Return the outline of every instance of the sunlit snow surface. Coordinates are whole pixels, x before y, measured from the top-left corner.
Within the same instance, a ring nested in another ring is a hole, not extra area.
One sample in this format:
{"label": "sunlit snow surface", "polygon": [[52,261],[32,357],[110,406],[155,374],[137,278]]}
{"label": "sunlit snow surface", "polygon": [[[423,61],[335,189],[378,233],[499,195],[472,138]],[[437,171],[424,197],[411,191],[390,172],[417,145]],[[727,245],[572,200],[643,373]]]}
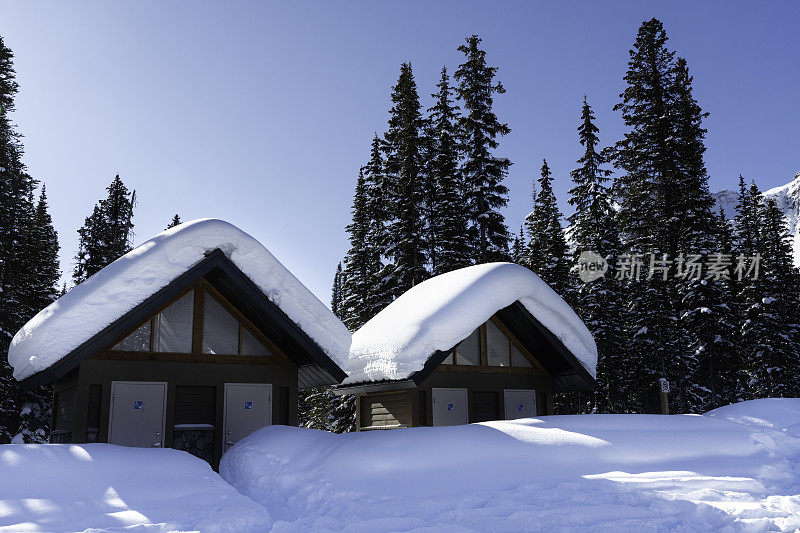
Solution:
{"label": "sunlit snow surface", "polygon": [[380,531],[442,530],[453,531],[744,531],[793,530],[800,527],[800,400],[770,399],[737,404],[702,415],[607,415],[555,416],[442,428],[422,428],[337,435],[311,430],[275,426],[258,431],[238,444],[223,459],[221,476],[270,510],[277,531],[327,530]]}

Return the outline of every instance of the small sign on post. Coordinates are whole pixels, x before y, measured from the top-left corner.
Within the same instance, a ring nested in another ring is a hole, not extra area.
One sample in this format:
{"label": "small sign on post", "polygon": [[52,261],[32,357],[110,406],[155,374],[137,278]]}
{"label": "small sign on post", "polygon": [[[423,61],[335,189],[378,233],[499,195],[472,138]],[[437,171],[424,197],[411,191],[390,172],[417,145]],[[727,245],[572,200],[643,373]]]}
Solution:
{"label": "small sign on post", "polygon": [[661,408],[662,414],[666,415],[670,414],[669,413],[668,393],[670,392],[670,385],[666,378],[659,378],[660,386],[660,390]]}

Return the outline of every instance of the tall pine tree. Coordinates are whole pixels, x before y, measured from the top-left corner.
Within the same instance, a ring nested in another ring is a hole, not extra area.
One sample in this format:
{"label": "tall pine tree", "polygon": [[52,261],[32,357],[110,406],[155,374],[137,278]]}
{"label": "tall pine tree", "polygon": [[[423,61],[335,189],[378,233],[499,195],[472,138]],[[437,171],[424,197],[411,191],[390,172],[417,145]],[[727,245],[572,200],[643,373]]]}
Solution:
{"label": "tall pine tree", "polygon": [[[611,171],[606,168],[607,157],[599,147],[599,129],[595,124],[592,109],[584,97],[578,131],[579,142],[584,149],[582,157],[577,161],[579,166],[571,174],[573,185],[569,192],[569,203],[575,207],[575,211],[569,218],[568,234],[573,248],[573,264],[577,265],[581,254],[588,251],[594,252],[602,257],[610,264],[615,264],[620,246],[615,212],[612,207],[613,196],[607,185]],[[597,388],[593,394],[584,396],[591,400],[587,406],[578,405],[582,411],[625,412],[627,408],[628,383],[631,369],[626,358],[625,339],[621,329],[625,319],[623,289],[620,281],[609,275],[600,279],[578,284],[574,307],[578,314],[593,334],[598,348]],[[576,401],[570,401],[568,405],[575,405]]]}
{"label": "tall pine tree", "polygon": [[385,154],[384,173],[387,184],[385,188],[390,214],[385,235],[384,250],[391,263],[387,265],[381,280],[380,292],[395,298],[428,277],[426,252],[427,248],[424,218],[424,181],[421,150],[423,121],[417,89],[410,63],[403,63],[397,84],[393,88],[391,99],[393,104],[383,145]]}
{"label": "tall pine tree", "polygon": [[117,174],[113,181],[107,188],[108,195],[95,206],[91,216],[86,218],[83,227],[78,230],[79,238],[79,245],[73,277],[75,284],[80,283],[130,250],[133,236],[133,212],[135,205],[135,192],[130,192]]}
{"label": "tall pine tree", "polygon": [[[0,37],[0,353],[6,354],[12,337],[17,330],[38,311],[50,302],[55,291],[54,280],[58,278],[57,242],[47,209],[46,194],[41,194],[38,204],[34,204],[35,181],[26,171],[21,159],[23,150],[20,138],[10,117],[14,109],[14,98],[19,90],[13,65],[13,54]],[[0,357],[0,443],[8,442],[15,437],[15,441],[40,442],[46,438],[49,406],[49,395],[46,388],[23,392],[12,375],[12,370],[5,357]]]}
{"label": "tall pine tree", "polygon": [[555,194],[552,188],[552,175],[545,159],[541,168],[541,176],[538,180],[539,190],[535,197],[534,208],[527,220],[527,231],[529,239],[525,256],[525,264],[554,289],[562,297],[566,295],[569,283],[569,260],[567,256],[567,246],[561,222],[562,216],[558,208]]}
{"label": "tall pine tree", "polygon": [[469,265],[471,261],[471,249],[467,234],[468,220],[465,196],[465,190],[459,166],[459,148],[456,124],[458,117],[458,108],[453,102],[451,96],[452,90],[446,68],[442,67],[440,82],[437,85],[438,91],[431,96],[435,99],[435,105],[429,110],[428,129],[428,146],[430,154],[426,162],[426,193],[427,203],[426,216],[429,229],[429,258],[432,274],[436,275]]}
{"label": "tall pine tree", "polygon": [[508,125],[499,121],[493,110],[494,94],[503,94],[505,90],[502,84],[494,81],[498,69],[487,64],[484,51],[479,48],[481,40],[477,35],[472,35],[457,49],[465,55],[465,62],[459,66],[454,75],[457,82],[456,94],[462,103],[463,112],[457,123],[462,136],[464,161],[462,167],[467,205],[470,221],[470,238],[473,245],[473,260],[482,263],[508,259],[508,249],[509,233],[500,210],[507,204],[508,190],[503,181],[511,164],[509,159],[495,155],[501,137],[511,132]]}

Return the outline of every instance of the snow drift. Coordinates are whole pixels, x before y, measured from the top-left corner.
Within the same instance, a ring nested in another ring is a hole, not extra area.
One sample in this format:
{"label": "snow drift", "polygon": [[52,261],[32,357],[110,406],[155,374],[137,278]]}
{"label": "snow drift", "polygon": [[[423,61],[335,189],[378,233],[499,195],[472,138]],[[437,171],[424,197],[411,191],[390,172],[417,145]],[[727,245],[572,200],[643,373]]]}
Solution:
{"label": "snow drift", "polygon": [[0,530],[61,532],[72,531],[208,531],[238,533],[267,531],[272,524],[267,510],[239,493],[224,481],[203,461],[179,450],[130,448],[102,444],[82,445],[0,445]]}
{"label": "snow drift", "polygon": [[73,289],[37,314],[15,334],[9,349],[8,361],[14,368],[14,378],[22,380],[49,367],[169,283],[204,258],[205,254],[218,248],[246,275],[292,320],[340,366],[345,361],[351,340],[350,333],[340,321],[257,240],[231,224],[217,219],[200,219],[182,224],[157,235],[115,261]]}
{"label": "snow drift", "polygon": [[519,300],[531,314],[553,333],[582,364],[592,376],[596,376],[597,349],[592,335],[568,304],[535,274],[525,267],[509,263],[491,263],[467,267],[431,278],[407,291],[360,328],[353,336],[349,356],[343,368],[349,376],[343,384],[371,381],[406,379],[414,372],[422,369],[427,359],[438,350],[449,350],[499,310]]}
{"label": "snow drift", "polygon": [[423,529],[517,531],[691,531],[792,530],[800,526],[800,399],[775,399],[746,402],[701,415],[592,415],[556,416],[448,427],[418,428],[337,435],[314,430],[274,426],[260,430],[239,442],[222,458],[221,475],[232,485],[269,509],[277,529],[378,531]]}

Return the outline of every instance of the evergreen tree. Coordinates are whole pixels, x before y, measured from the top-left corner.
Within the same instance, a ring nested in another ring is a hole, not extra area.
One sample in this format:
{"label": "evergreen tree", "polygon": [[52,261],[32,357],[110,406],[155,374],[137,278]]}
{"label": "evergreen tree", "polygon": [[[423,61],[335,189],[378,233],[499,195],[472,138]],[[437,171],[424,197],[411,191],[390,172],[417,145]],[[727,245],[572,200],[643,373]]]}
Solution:
{"label": "evergreen tree", "polygon": [[666,44],[668,39],[660,21],[652,19],[641,24],[630,57],[627,73],[624,78],[628,85],[620,96],[622,101],[613,108],[621,111],[623,119],[629,130],[616,145],[615,162],[622,171],[617,180],[616,188],[619,192],[621,205],[619,220],[626,242],[630,247],[675,255],[677,247],[670,247],[673,236],[677,234],[673,209],[672,185],[675,171],[675,162],[672,156],[676,153],[670,109],[670,89],[674,84],[675,63],[674,52],[668,50]]}
{"label": "evergreen tree", "polygon": [[135,191],[130,194],[117,174],[113,181],[107,188],[108,196],[95,205],[91,216],[86,218],[83,227],[78,230],[79,238],[79,245],[73,277],[75,285],[83,281],[130,250],[133,236],[133,212],[135,205]]}
{"label": "evergreen tree", "polygon": [[334,315],[341,320],[342,316],[342,267],[341,263],[338,263],[335,273],[332,288],[331,305],[331,309]]}
{"label": "evergreen tree", "polygon": [[58,297],[58,282],[61,275],[58,256],[60,248],[57,235],[49,212],[45,185],[43,185],[35,210],[31,232],[31,241],[34,251],[33,257],[38,258],[29,264],[34,265],[33,272],[36,279],[32,286],[32,295],[31,308],[40,309],[48,305]]}
{"label": "evergreen tree", "polygon": [[438,275],[470,264],[471,251],[467,233],[468,222],[464,188],[459,167],[459,150],[456,123],[458,116],[458,107],[453,104],[447,70],[443,66],[440,80],[437,85],[438,91],[431,96],[435,99],[435,105],[429,110],[428,131],[427,135],[430,154],[426,161],[427,186],[426,191],[427,205],[426,216],[429,229],[428,248],[432,275]]}
{"label": "evergreen tree", "polygon": [[748,189],[744,179],[740,173],[739,180],[739,190],[734,221],[734,235],[736,247],[739,252],[749,255],[754,254],[759,236],[757,232],[759,225],[759,211],[760,193],[753,182],[752,188]]}
{"label": "evergreen tree", "polygon": [[[790,239],[782,214],[771,198],[766,204],[758,202],[759,224],[756,251],[763,259],[759,279],[750,281],[745,295],[748,305],[746,309],[742,331],[750,368],[749,393],[753,398],[774,397],[793,397],[800,394],[800,388],[795,381],[800,367],[798,356],[800,352],[800,327],[797,316],[797,310],[800,306],[800,290],[798,286],[798,273],[792,262]],[[753,185],[752,196],[758,190]]]}
{"label": "evergreen tree", "polygon": [[[26,263],[29,267],[23,281],[24,306],[27,310],[27,316],[31,317],[56,299],[58,295],[58,283],[60,276],[58,256],[59,248],[58,239],[48,209],[46,191],[43,186],[27,231],[26,247],[24,251]],[[46,442],[48,438],[51,414],[52,394],[52,386],[48,385],[20,391],[20,425],[18,431],[24,442]]]}
{"label": "evergreen tree", "polygon": [[464,144],[464,161],[462,167],[470,225],[470,239],[473,244],[473,260],[482,263],[507,259],[509,233],[500,210],[507,204],[508,189],[502,184],[511,164],[507,158],[497,157],[494,153],[499,145],[498,138],[511,132],[508,125],[499,121],[493,110],[493,94],[503,94],[505,90],[502,84],[493,82],[498,68],[487,65],[484,51],[479,48],[482,39],[473,34],[457,49],[465,55],[465,62],[458,67],[454,76],[458,84],[455,92],[462,103],[463,115],[457,120]]}
{"label": "evergreen tree", "polygon": [[374,228],[375,222],[369,211],[370,201],[368,184],[364,169],[359,172],[352,208],[352,222],[345,228],[349,235],[350,247],[346,255],[343,279],[340,280],[342,289],[340,311],[342,320],[351,331],[355,330],[377,313],[376,307],[377,303],[376,291],[380,284],[381,260],[379,249],[374,240],[376,232]]}
{"label": "evergreen tree", "polygon": [[410,63],[403,63],[398,81],[394,87],[391,98],[393,105],[388,123],[388,130],[385,134],[383,148],[385,153],[384,174],[389,186],[385,188],[390,214],[382,247],[391,263],[387,265],[381,279],[380,292],[393,299],[428,277],[426,266],[426,252],[427,248],[424,215],[425,194],[422,161],[422,131],[424,124],[420,110],[420,104],[412,69]]}
{"label": "evergreen tree", "polygon": [[535,198],[534,208],[527,221],[527,232],[530,239],[527,246],[525,264],[562,296],[566,296],[569,280],[569,260],[567,256],[567,246],[562,226],[560,221],[562,216],[558,208],[556,198],[552,188],[552,175],[545,159],[541,168],[541,176],[539,180],[539,191]]}
{"label": "evergreen tree", "polygon": [[[50,300],[47,285],[53,269],[57,272],[57,263],[53,263],[53,250],[47,247],[47,231],[52,230],[46,210],[46,196],[34,205],[35,180],[27,173],[22,161],[23,148],[10,115],[14,110],[14,98],[18,91],[13,64],[13,54],[0,37],[0,353],[7,354],[12,335]],[[0,443],[8,442],[14,437],[19,441],[42,441],[46,436],[49,402],[46,391],[23,392],[14,378],[7,359],[4,355],[0,360]],[[36,226],[38,214],[46,225],[39,232]],[[32,412],[31,407],[42,408],[43,412]]]}
{"label": "evergreen tree", "polygon": [[580,144],[584,147],[584,154],[578,161],[579,167],[571,172],[574,187],[569,191],[570,196],[569,203],[574,206],[575,212],[568,217],[569,225],[568,233],[574,248],[574,264],[583,251],[594,251],[602,255],[618,251],[619,243],[612,205],[613,198],[606,185],[612,172],[606,168],[607,158],[599,150],[599,130],[595,124],[593,111],[584,96],[581,117],[581,123],[578,130]]}
{"label": "evergreen tree", "polygon": [[514,235],[512,247],[512,261],[518,264],[522,264],[524,260],[525,249],[526,245],[524,232],[524,228],[525,227],[521,226],[519,232],[515,235]]}
{"label": "evergreen tree", "polygon": [[[594,123],[594,113],[584,97],[578,131],[579,141],[585,151],[577,162],[579,166],[571,172],[573,186],[570,190],[569,203],[575,207],[575,211],[569,218],[568,234],[574,247],[573,264],[577,265],[581,254],[588,251],[594,252],[611,264],[616,262],[620,248],[615,212],[612,208],[612,195],[606,184],[609,180],[610,170],[606,169],[607,158],[599,148],[599,130]],[[623,412],[629,409],[627,402],[631,370],[626,357],[625,339],[622,329],[625,319],[623,288],[620,281],[609,275],[602,278],[584,283],[578,282],[574,308],[594,336],[598,348],[597,389],[593,394],[582,395],[589,405],[577,405],[580,411]],[[576,405],[576,400],[571,397],[564,402],[568,405]]]}
{"label": "evergreen tree", "polygon": [[169,224],[165,229],[169,229],[177,226],[181,224],[182,224],[182,222],[179,215],[176,213]]}
{"label": "evergreen tree", "polygon": [[[638,386],[642,408],[650,410],[657,400],[656,383],[659,378],[667,378],[673,386],[672,409],[680,412],[697,411],[707,404],[700,392],[710,388],[698,367],[709,362],[713,349],[708,340],[707,313],[725,313],[719,284],[704,282],[702,276],[680,276],[681,258],[713,253],[716,245],[709,238],[714,232],[715,221],[703,157],[705,149],[702,121],[705,116],[692,94],[690,76],[685,62],[667,48],[667,36],[660,21],[652,19],[642,24],[633,47],[625,80],[627,84],[615,109],[621,111],[628,131],[615,147],[615,161],[621,171],[615,186],[621,206],[619,217],[624,249],[634,254],[643,253],[652,261],[653,268],[646,264],[643,269],[645,283],[632,283],[629,307],[635,316],[629,325],[630,355],[640,379]],[[728,318],[712,316],[710,321],[726,330]]]}

